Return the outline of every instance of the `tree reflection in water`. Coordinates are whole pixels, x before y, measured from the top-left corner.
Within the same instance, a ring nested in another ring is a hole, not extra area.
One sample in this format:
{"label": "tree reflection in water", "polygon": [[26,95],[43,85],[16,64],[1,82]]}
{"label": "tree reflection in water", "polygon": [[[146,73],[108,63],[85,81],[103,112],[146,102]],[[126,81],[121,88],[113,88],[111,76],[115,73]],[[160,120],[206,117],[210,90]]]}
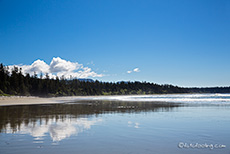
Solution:
{"label": "tree reflection in water", "polygon": [[18,132],[23,133],[30,134],[38,140],[43,137],[48,132],[53,140],[54,141],[59,141],[74,134],[75,135],[88,129],[93,125],[103,120],[99,118],[91,118],[89,117],[97,116],[101,114],[112,113],[127,113],[150,112],[148,111],[157,112],[165,112],[170,111],[174,108],[179,106],[180,104],[173,103],[147,102],[133,102],[99,101],[81,101],[79,102],[74,102],[61,104],[43,105],[33,105],[11,106],[0,106],[0,132],[5,133],[13,133]]}

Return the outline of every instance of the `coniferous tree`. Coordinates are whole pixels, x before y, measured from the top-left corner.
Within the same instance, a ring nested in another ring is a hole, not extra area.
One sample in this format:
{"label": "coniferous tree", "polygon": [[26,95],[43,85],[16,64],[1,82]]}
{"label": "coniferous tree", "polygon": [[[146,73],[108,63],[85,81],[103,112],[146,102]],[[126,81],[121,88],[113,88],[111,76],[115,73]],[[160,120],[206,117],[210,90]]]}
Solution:
{"label": "coniferous tree", "polygon": [[23,75],[21,69],[17,67],[13,67],[10,73],[9,68],[10,67],[6,67],[2,64],[0,64],[0,95],[10,94],[13,95],[20,95],[47,96],[54,96],[91,95],[118,95],[123,94],[121,95],[136,94],[154,94],[177,93],[230,93],[230,87],[224,87],[202,88],[184,88],[176,86],[166,84],[164,85],[160,85],[153,83],[134,81],[136,82],[123,82],[125,81],[115,83],[109,82],[100,82],[97,80],[94,82],[90,82],[86,80],[81,81],[77,79],[66,80],[63,75],[60,79],[57,76],[56,79],[50,78],[48,74],[46,74],[44,80],[41,72],[39,79],[36,72],[31,76],[29,74]]}

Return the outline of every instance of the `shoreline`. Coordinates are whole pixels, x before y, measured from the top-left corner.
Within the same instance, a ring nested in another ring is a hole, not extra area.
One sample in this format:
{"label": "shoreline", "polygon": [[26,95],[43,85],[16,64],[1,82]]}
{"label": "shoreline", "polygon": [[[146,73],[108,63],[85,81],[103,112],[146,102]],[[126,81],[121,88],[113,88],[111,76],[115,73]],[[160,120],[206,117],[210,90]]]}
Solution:
{"label": "shoreline", "polygon": [[61,103],[70,102],[79,99],[84,98],[88,98],[88,96],[75,96],[57,97],[53,97],[47,98],[43,97],[31,96],[0,96],[0,106],[4,106],[21,105],[33,105],[50,104],[57,104]]}
{"label": "shoreline", "polygon": [[53,99],[55,98],[44,98],[32,96],[27,96],[29,97],[25,96],[1,96],[0,99],[0,106],[4,106],[21,105],[29,105],[46,104],[50,104],[59,103],[58,100]]}
{"label": "shoreline", "polygon": [[[4,106],[21,105],[33,105],[52,104],[69,103],[73,102],[89,100],[97,100],[122,101],[129,101],[131,100],[127,99],[125,97],[134,96],[134,97],[138,96],[139,97],[144,97],[148,95],[96,95],[94,96],[67,96],[53,97],[45,98],[47,97],[29,96],[0,96],[0,106]],[[144,101],[157,102],[167,102],[169,101],[161,98],[159,98],[155,100],[146,100]],[[177,94],[150,94],[153,95],[179,95]],[[183,102],[187,102],[192,100],[184,100],[186,101],[180,100]],[[124,98],[124,100],[120,100],[119,97],[124,97]],[[213,95],[216,95],[221,93],[213,93]],[[138,100],[134,99],[130,101],[138,101]],[[226,100],[224,101],[230,102],[230,99]],[[175,104],[175,100],[171,99],[173,100],[170,102],[174,102]],[[183,93],[184,95],[188,95],[188,94]],[[190,93],[189,95],[195,95],[193,94]],[[222,93],[221,95],[225,94],[226,93]],[[181,102],[177,100],[176,102]],[[203,94],[199,93],[197,94],[201,94],[201,95]],[[201,101],[202,103],[201,99],[199,102]],[[230,95],[229,93],[226,94],[228,94]],[[116,97],[119,96],[118,98]]]}
{"label": "shoreline", "polygon": [[[70,102],[81,100],[86,100],[91,98],[106,97],[112,97],[109,95],[105,96],[101,95],[103,96],[65,96],[55,97],[51,97],[45,98],[47,97],[29,96],[0,96],[0,106],[4,106],[21,105],[34,105],[51,104],[56,104]],[[124,95],[118,95],[121,96],[126,96]]]}
{"label": "shoreline", "polygon": [[34,105],[51,104],[56,104],[70,102],[84,100],[91,100],[90,98],[106,97],[123,96],[141,96],[139,95],[98,95],[94,96],[65,96],[55,97],[51,97],[45,98],[47,97],[29,96],[0,96],[0,106],[5,106],[22,105]]}

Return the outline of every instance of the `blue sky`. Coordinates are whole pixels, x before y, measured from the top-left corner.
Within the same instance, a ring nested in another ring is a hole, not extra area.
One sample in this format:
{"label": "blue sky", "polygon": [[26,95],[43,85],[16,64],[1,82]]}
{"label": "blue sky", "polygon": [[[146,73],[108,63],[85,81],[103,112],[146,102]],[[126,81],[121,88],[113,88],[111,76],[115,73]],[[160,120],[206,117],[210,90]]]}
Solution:
{"label": "blue sky", "polygon": [[[59,1],[46,0],[42,1],[20,0],[0,0],[0,62],[6,65],[20,65],[32,69],[31,65],[35,60],[45,61],[40,63],[35,67],[50,68],[52,62],[61,62],[54,66],[60,68],[60,72],[68,64],[77,68],[65,74],[76,73],[84,73],[88,71],[88,76],[82,76],[103,81],[119,81],[123,80],[128,81],[148,81],[161,84],[172,84],[182,86],[230,86],[230,0],[177,0],[173,1],[169,0],[99,0],[73,0]],[[59,72],[48,72],[56,75]],[[42,66],[44,63],[49,66]],[[82,70],[78,69],[80,65]]]}

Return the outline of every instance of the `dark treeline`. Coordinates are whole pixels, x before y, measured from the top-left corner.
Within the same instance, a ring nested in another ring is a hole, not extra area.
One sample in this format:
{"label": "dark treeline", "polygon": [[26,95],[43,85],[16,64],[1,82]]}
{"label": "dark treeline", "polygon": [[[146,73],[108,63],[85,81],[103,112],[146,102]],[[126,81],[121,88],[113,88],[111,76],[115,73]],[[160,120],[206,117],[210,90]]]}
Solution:
{"label": "dark treeline", "polygon": [[190,93],[230,93],[230,87],[207,87],[205,88],[185,88],[187,92],[188,91]]}
{"label": "dark treeline", "polygon": [[96,80],[95,82],[85,81],[81,81],[77,79],[67,80],[63,77],[54,79],[49,77],[47,73],[44,79],[42,75],[38,76],[35,72],[31,77],[29,74],[23,75],[21,68],[15,67],[10,71],[8,67],[7,67],[0,63],[0,95],[11,95],[34,96],[41,96],[45,97],[58,96],[69,96],[92,95],[117,95],[140,94],[156,94],[179,93],[230,93],[230,87],[201,88],[184,88],[176,86],[170,85],[160,85],[152,83],[146,82],[119,82],[115,83],[109,82],[100,82]]}

